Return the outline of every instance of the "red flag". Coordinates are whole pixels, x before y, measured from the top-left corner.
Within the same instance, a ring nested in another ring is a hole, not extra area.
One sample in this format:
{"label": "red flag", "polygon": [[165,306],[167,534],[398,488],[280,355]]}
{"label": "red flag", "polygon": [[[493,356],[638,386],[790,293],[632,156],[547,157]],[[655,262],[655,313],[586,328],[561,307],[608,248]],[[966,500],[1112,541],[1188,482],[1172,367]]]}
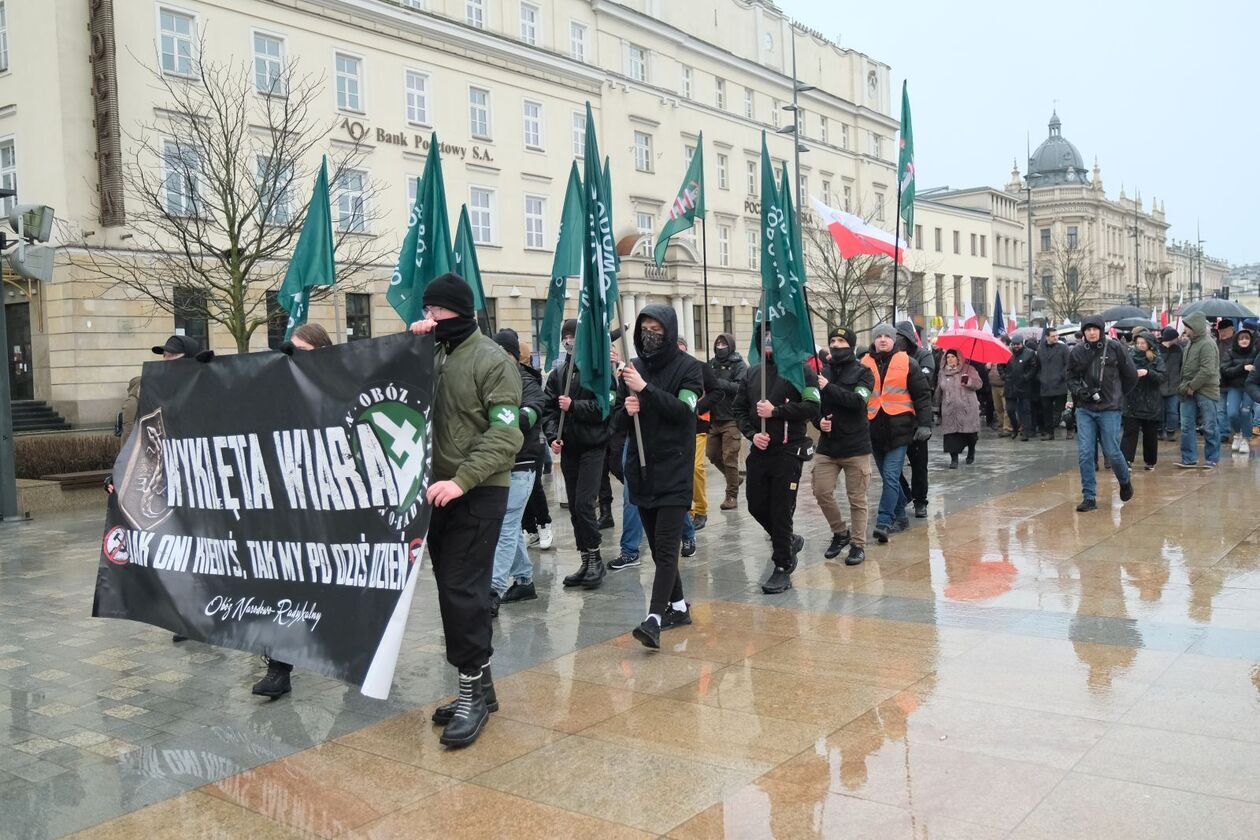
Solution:
{"label": "red flag", "polygon": [[827,227],[843,258],[850,259],[859,255],[884,255],[894,258],[898,263],[902,263],[907,243],[903,240],[895,240],[893,235],[866,222],[858,216],[827,206],[811,196],[811,201],[823,224]]}

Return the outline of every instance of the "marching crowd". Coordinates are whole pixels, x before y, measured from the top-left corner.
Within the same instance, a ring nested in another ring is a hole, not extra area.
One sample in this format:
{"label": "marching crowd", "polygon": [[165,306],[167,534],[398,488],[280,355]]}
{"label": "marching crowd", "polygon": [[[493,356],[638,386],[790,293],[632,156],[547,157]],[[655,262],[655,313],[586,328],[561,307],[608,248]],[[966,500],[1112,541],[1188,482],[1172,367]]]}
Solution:
{"label": "marching crowd", "polygon": [[[1083,493],[1077,512],[1095,510],[1098,452],[1118,479],[1122,502],[1134,496],[1130,470],[1141,437],[1144,468],[1155,469],[1159,440],[1180,436],[1180,467],[1197,467],[1197,434],[1203,433],[1206,468],[1216,466],[1222,441],[1244,454],[1260,418],[1255,325],[1218,321],[1212,334],[1203,315],[1186,317],[1182,335],[1174,327],[1110,338],[1100,317],[1083,319],[1080,340],[1071,346],[1051,327],[1035,341],[1003,336],[1012,354],[1004,364],[981,364],[929,345],[911,322],[875,325],[864,345],[846,325],[830,329],[827,347],[804,365],[802,390],[780,373],[769,333],[756,332],[751,367],[736,350],[733,334],[717,335],[707,364],[688,353],[672,306],[649,304],[637,316],[630,333],[636,356],[624,364],[613,349],[609,415],[574,366],[575,320],[561,328],[565,358],[543,378],[513,330],[500,330],[494,339],[479,332],[469,285],[452,273],[434,280],[423,292],[424,316],[410,331],[435,336],[439,372],[432,410],[432,476],[426,495],[434,510],[426,540],[437,586],[448,661],[459,670],[459,695],[432,713],[445,745],[459,748],[475,741],[498,705],[490,670],[492,622],[504,604],[537,599],[529,547],[550,548],[554,542],[542,477],[558,459],[580,565],[562,581],[566,588],[596,590],[608,574],[638,566],[644,537],[655,568],[647,615],[632,633],[647,648],[659,649],[661,632],[692,623],[678,563],[696,552],[695,534],[708,524],[706,457],[726,481],[721,510],[737,509],[742,485],[748,512],[770,538],[770,570],[761,587],[768,596],[787,591],[805,541],[793,528],[801,472],[811,460],[814,498],[833,535],[821,554],[854,567],[864,561],[868,534],[883,544],[927,514],[929,442],[939,421],[950,470],[973,462],[983,425],[1019,441],[1054,440],[1061,425],[1077,442]],[[621,532],[617,555],[605,562],[602,532],[614,527],[610,474],[623,485]],[[253,693],[274,698],[291,691],[290,666],[274,659]],[[333,343],[324,329],[313,324],[301,326],[284,350],[316,351]],[[195,342],[182,335],[153,350],[168,359],[199,355]],[[140,383],[133,381],[121,418],[132,423]],[[875,475],[880,485],[878,509],[868,511],[868,486]],[[846,505],[836,498],[842,476]]]}

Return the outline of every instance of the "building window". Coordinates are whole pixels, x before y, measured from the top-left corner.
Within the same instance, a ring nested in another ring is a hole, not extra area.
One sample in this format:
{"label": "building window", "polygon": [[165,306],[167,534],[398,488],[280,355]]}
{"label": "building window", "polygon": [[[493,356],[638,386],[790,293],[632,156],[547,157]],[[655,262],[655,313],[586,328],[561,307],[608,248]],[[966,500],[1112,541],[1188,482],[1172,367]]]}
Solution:
{"label": "building window", "polygon": [[693,336],[691,340],[690,348],[693,353],[698,351],[702,352],[705,345],[705,337],[704,322],[706,315],[703,304],[693,304]]}
{"label": "building window", "polygon": [[484,0],[467,0],[466,5],[466,24],[478,29],[484,29],[485,25],[485,15]]}
{"label": "building window", "polygon": [[419,125],[429,125],[429,76],[423,73],[408,70],[405,75],[406,101],[406,118],[409,123]]}
{"label": "building window", "polygon": [[341,110],[362,113],[361,79],[362,63],[361,59],[348,55],[337,53],[335,59],[337,107]]}
{"label": "building window", "polygon": [[828,117],[820,115],[820,138],[823,143],[829,143],[829,128]]}
{"label": "building window", "polygon": [[841,147],[847,151],[850,147],[850,127],[846,124],[841,124]]}
{"label": "building window", "polygon": [[747,232],[747,249],[748,265],[751,270],[757,270],[759,266],[760,252],[760,244],[759,231],[755,228],[750,228]]}
{"label": "building window", "polygon": [[1051,247],[1051,230],[1047,228],[1042,228],[1040,231],[1040,251],[1049,251]]}
{"label": "building window", "polygon": [[282,96],[286,94],[283,72],[284,68],[283,39],[260,33],[254,33],[254,54],[255,84],[257,92],[266,95]]}
{"label": "building window", "polygon": [[346,307],[346,319],[345,328],[347,341],[361,340],[371,338],[372,334],[371,323],[371,295],[367,293],[347,293],[345,297]]}
{"label": "building window", "polygon": [[882,137],[874,132],[869,133],[870,143],[870,155],[876,158],[882,158]]}
{"label": "building window", "polygon": [[[194,46],[195,24],[193,16],[163,8],[159,12],[160,38],[160,56],[162,73],[184,76],[194,76]],[[7,15],[6,17],[6,51],[7,55]]]}
{"label": "building window", "polygon": [[843,188],[843,208],[845,212],[851,212],[852,198],[852,187],[846,184]]}
{"label": "building window", "polygon": [[1079,279],[1078,269],[1074,267],[1068,269],[1066,273],[1066,279],[1069,290],[1074,293],[1078,291]]}
{"label": "building window", "polygon": [[1067,247],[1070,249],[1075,249],[1078,245],[1078,227],[1074,226],[1069,226],[1067,229]]}
{"label": "building window", "polygon": [[684,168],[689,169],[694,159],[696,151],[696,147],[689,144],[684,144]]}
{"label": "building window", "polygon": [[275,225],[286,225],[292,220],[292,190],[295,173],[292,160],[278,172],[271,156],[259,154],[256,158],[257,183],[261,208],[265,213],[265,223]]}
{"label": "building window", "polygon": [[470,187],[469,216],[474,244],[493,244],[494,238],[493,214],[494,210],[494,190],[476,187]]}
{"label": "building window", "polygon": [[911,272],[906,296],[908,309],[908,314],[912,316],[925,316],[925,275],[920,272]]}
{"label": "building window", "polygon": [[934,287],[934,305],[937,315],[944,315],[945,300],[944,297],[944,274],[935,274]]}
{"label": "building window", "polygon": [[363,170],[351,169],[343,172],[337,183],[336,195],[337,211],[337,230],[352,233],[366,233],[366,208],[367,174]]}
{"label": "building window", "polygon": [[166,212],[171,216],[186,217],[195,215],[199,208],[199,189],[201,178],[201,160],[199,152],[193,146],[173,140],[165,140],[163,146],[164,180],[164,188]]}
{"label": "building window", "polygon": [[646,172],[652,172],[652,136],[644,132],[634,131],[634,143],[635,165],[637,171]]}
{"label": "building window", "polygon": [[527,149],[542,151],[543,147],[543,107],[541,103],[525,100],[523,104],[523,126],[524,144]]}
{"label": "building window", "polygon": [[952,232],[953,253],[957,255],[961,255],[961,245],[960,232],[956,230]]}
{"label": "building window", "polygon": [[407,176],[407,185],[408,201],[406,213],[409,215],[416,202],[417,195],[420,181],[420,176]]}
{"label": "building window", "polygon": [[534,195],[525,195],[525,248],[530,249],[545,249],[545,233],[544,229],[546,209],[546,201],[545,197]]}
{"label": "building window", "polygon": [[987,235],[981,235],[979,243],[980,245],[980,255],[983,259],[987,257]]}
{"label": "building window", "polygon": [[831,184],[830,180],[823,179],[822,184],[823,203],[830,206],[832,202]]}
{"label": "building window", "polygon": [[266,324],[268,348],[274,350],[279,349],[284,340],[288,326],[289,314],[279,305],[279,293],[275,290],[269,290],[264,293],[264,300],[267,320]]}
{"label": "building window", "polygon": [[470,133],[475,138],[489,140],[491,128],[490,117],[490,92],[484,89],[469,87],[469,105]]}
{"label": "building window", "polygon": [[587,27],[577,22],[570,22],[570,57],[577,61],[585,63],[587,59],[587,48],[586,44],[587,34]]}
{"label": "building window", "polygon": [[973,233],[970,236],[970,244],[971,256],[978,256],[978,239],[977,234]]}
{"label": "building window", "polygon": [[750,120],[755,120],[755,94],[754,90],[750,88],[745,88],[745,117]]}
{"label": "building window", "polygon": [[885,217],[885,199],[883,193],[876,193],[875,196],[876,210],[875,217],[877,221],[884,221]]}
{"label": "building window", "polygon": [[781,119],[780,112],[780,102],[776,99],[772,99],[772,124],[775,129],[779,128]]}
{"label": "building window", "polygon": [[532,4],[521,2],[520,7],[520,37],[523,42],[532,46],[537,44],[537,40],[540,11],[538,7]]}
{"label": "building window", "polygon": [[746,160],[747,194],[755,197],[758,193],[758,163],[754,160]]}
{"label": "building window", "polygon": [[715,97],[716,107],[722,110],[726,110],[726,85],[725,80],[719,78],[715,80]]}
{"label": "building window", "polygon": [[1043,271],[1041,279],[1043,296],[1047,297],[1051,296],[1053,289],[1053,273],[1048,269]]}
{"label": "building window", "polygon": [[722,331],[727,334],[734,335],[734,306],[722,306]]}
{"label": "building window", "polygon": [[915,225],[914,233],[911,247],[915,247],[921,249],[923,248],[923,229],[921,225]]}
{"label": "building window", "polygon": [[798,177],[797,200],[797,206],[801,205],[805,200],[809,194],[808,185],[808,176],[800,173]]}
{"label": "building window", "polygon": [[7,12],[4,1],[0,0],[0,72],[5,72],[9,69],[7,27]]}
{"label": "building window", "polygon": [[206,290],[189,287],[175,287],[172,291],[172,306],[174,318],[174,333],[192,338],[198,342],[202,349],[209,349],[208,310]]}
{"label": "building window", "polygon": [[682,87],[681,94],[684,98],[691,99],[693,94],[693,71],[691,67],[683,65],[681,73],[681,77]]}
{"label": "building window", "polygon": [[963,277],[959,275],[953,275],[953,312],[958,313],[961,317],[962,307],[962,285]]}
{"label": "building window", "polygon": [[572,136],[573,154],[574,158],[580,160],[584,159],[585,136],[586,126],[586,116],[584,112],[572,112]]}
{"label": "building window", "polygon": [[646,82],[648,78],[648,61],[647,52],[644,48],[634,45],[629,45],[628,50],[627,75],[632,79],[641,82]]}
{"label": "building window", "polygon": [[798,106],[796,113],[796,117],[799,135],[803,137],[806,136],[807,128],[806,111]]}
{"label": "building window", "polygon": [[498,332],[497,313],[497,299],[487,297],[485,300],[485,314],[491,336]]}
{"label": "building window", "polygon": [[988,311],[987,298],[987,278],[973,276],[971,279],[971,305],[974,312],[981,313]]}
{"label": "building window", "polygon": [[637,231],[641,237],[646,237],[645,244],[647,252],[650,253],[654,245],[654,229],[655,217],[650,213],[637,212],[636,215],[636,227]]}
{"label": "building window", "polygon": [[718,225],[718,250],[719,266],[726,267],[730,267],[730,238],[731,228],[727,225]]}
{"label": "building window", "polygon": [[725,154],[717,154],[718,172],[718,183],[719,189],[725,190],[729,190],[729,157]]}
{"label": "building window", "polygon": [[536,368],[541,369],[542,364],[545,360],[541,358],[541,329],[546,315],[547,299],[530,299],[531,346],[532,350],[530,362]]}
{"label": "building window", "polygon": [[[17,190],[17,180],[15,146],[14,140],[10,139],[0,141],[0,188]],[[6,215],[16,206],[17,200],[16,196],[0,199],[0,215]]]}
{"label": "building window", "polygon": [[934,228],[934,250],[939,253],[943,252],[943,232],[941,228]]}

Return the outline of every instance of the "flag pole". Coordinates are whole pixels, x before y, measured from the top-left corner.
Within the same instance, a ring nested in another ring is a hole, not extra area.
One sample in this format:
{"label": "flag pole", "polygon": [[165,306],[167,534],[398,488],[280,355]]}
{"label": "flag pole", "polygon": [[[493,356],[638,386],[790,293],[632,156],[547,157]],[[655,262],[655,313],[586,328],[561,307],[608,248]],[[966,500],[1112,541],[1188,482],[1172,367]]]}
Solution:
{"label": "flag pole", "polygon": [[[614,313],[616,322],[621,329],[622,357],[625,364],[629,364],[631,358],[629,341],[627,335],[630,330],[622,319],[622,311],[620,297],[614,298]],[[645,452],[639,415],[637,414],[632,417],[636,440],[641,477],[646,477],[646,465]]]}
{"label": "flag pole", "polygon": [[[761,321],[758,328],[761,332],[760,353],[761,357],[760,370],[760,399],[769,399],[766,392],[767,382],[765,340],[767,328],[767,320],[765,309],[765,291],[763,286],[760,303]],[[762,417],[760,421],[761,433],[766,433],[766,418]]]}
{"label": "flag pole", "polygon": [[705,217],[700,216],[701,238],[703,291],[704,295],[703,326],[706,362],[710,360],[711,340],[709,330],[709,311],[710,305],[708,285],[707,242],[707,229]]}
{"label": "flag pole", "polygon": [[897,314],[899,267],[900,262],[898,258],[901,254],[900,242],[901,202],[902,192],[898,184],[896,218],[894,240],[894,264],[892,310],[892,319],[895,324]]}

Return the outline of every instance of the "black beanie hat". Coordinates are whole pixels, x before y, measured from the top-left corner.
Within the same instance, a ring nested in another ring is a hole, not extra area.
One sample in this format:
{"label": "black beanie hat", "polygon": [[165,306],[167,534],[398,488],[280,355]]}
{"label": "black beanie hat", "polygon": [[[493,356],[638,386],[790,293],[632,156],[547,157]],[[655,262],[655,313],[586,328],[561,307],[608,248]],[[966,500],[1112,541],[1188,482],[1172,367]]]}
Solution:
{"label": "black beanie hat", "polygon": [[1176,341],[1178,338],[1178,333],[1175,327],[1167,326],[1161,330],[1160,341],[1167,342]]}
{"label": "black beanie hat", "polygon": [[561,333],[562,339],[566,336],[576,336],[577,320],[572,318],[565,320],[562,326]]}
{"label": "black beanie hat", "polygon": [[847,343],[850,347],[854,347],[856,342],[856,335],[852,330],[844,326],[836,326],[829,331],[828,341],[833,338],[839,337]]}
{"label": "black beanie hat", "polygon": [[505,328],[499,331],[495,337],[495,341],[516,361],[520,361],[520,348],[518,335],[513,329]]}
{"label": "black beanie hat", "polygon": [[436,305],[450,310],[465,318],[474,318],[474,305],[471,287],[458,275],[449,272],[432,280],[425,288],[422,300],[424,306]]}

